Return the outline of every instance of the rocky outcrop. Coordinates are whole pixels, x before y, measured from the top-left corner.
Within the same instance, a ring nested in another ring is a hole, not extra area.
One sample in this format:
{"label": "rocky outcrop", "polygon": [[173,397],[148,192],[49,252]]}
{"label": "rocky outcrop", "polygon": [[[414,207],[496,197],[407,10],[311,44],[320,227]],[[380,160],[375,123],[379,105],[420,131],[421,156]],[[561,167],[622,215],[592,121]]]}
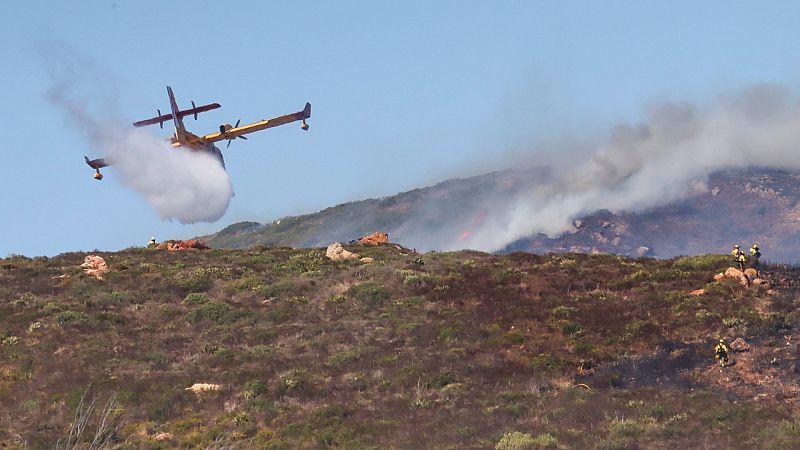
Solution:
{"label": "rocky outcrop", "polygon": [[193,250],[208,249],[209,247],[202,241],[195,239],[190,240],[174,240],[166,241],[156,246],[157,249],[172,251],[180,251]]}
{"label": "rocky outcrop", "polygon": [[389,241],[387,233],[381,232],[376,232],[369,235],[362,237],[356,242],[361,245],[376,245],[382,243],[388,243]]}
{"label": "rocky outcrop", "polygon": [[210,391],[217,391],[221,389],[221,385],[217,384],[203,383],[196,383],[191,386],[184,389],[196,393],[200,393]]}
{"label": "rocky outcrop", "polygon": [[743,271],[733,267],[729,267],[725,271],[714,276],[714,280],[718,282],[726,278],[737,280],[742,286],[760,286],[769,287],[767,282],[763,279],[757,277],[758,273],[756,269],[748,268]]}
{"label": "rocky outcrop", "polygon": [[335,242],[327,247],[326,253],[326,257],[334,261],[341,261],[353,259],[356,259],[360,256],[345,249],[344,249],[341,243]]}
{"label": "rocky outcrop", "polygon": [[86,255],[84,262],[81,266],[86,274],[93,276],[99,280],[103,280],[103,275],[109,271],[109,269],[106,263],[102,257],[94,255]]}
{"label": "rocky outcrop", "polygon": [[736,268],[732,267],[728,267],[725,271],[714,276],[714,280],[718,282],[726,278],[737,280],[742,286],[748,286],[750,283],[749,279],[745,276],[744,272]]}

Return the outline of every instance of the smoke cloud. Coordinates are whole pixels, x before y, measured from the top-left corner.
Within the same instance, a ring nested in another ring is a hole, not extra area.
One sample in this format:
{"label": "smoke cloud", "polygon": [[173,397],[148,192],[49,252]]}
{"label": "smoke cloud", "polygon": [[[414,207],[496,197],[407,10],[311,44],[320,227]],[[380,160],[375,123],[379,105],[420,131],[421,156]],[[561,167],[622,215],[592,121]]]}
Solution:
{"label": "smoke cloud", "polygon": [[[466,237],[435,246],[441,248],[472,248],[490,251],[499,250],[517,239],[537,233],[555,237],[572,230],[574,220],[603,209],[616,213],[644,211],[705,192],[708,175],[719,170],[755,166],[769,168],[800,169],[800,102],[787,89],[773,85],[757,85],[732,95],[719,97],[713,105],[700,107],[686,103],[665,103],[652,108],[643,124],[620,125],[613,129],[606,141],[593,145],[583,163],[555,163],[547,169],[548,176],[538,177],[509,197],[499,195],[479,207],[488,213],[486,219]],[[574,161],[574,150],[566,149],[564,160]]]}
{"label": "smoke cloud", "polygon": [[115,170],[123,185],[143,195],[162,220],[177,220],[182,224],[216,221],[224,214],[233,195],[233,191],[230,179],[219,160],[208,153],[183,149],[173,148],[160,139],[138,129],[121,133],[104,145]]}
{"label": "smoke cloud", "polygon": [[[126,187],[142,195],[163,221],[176,220],[183,224],[216,221],[225,213],[231,199],[234,195],[230,179],[219,160],[204,152],[171,147],[164,139],[155,136],[145,129],[136,129],[116,113],[113,82],[103,78],[103,73],[82,57],[57,44],[58,50],[44,52],[45,60],[54,82],[47,94],[49,100],[65,114],[68,123],[85,136],[89,144],[95,151],[94,157],[106,157],[113,165],[104,170],[112,173]],[[86,87],[88,79],[103,79]]]}

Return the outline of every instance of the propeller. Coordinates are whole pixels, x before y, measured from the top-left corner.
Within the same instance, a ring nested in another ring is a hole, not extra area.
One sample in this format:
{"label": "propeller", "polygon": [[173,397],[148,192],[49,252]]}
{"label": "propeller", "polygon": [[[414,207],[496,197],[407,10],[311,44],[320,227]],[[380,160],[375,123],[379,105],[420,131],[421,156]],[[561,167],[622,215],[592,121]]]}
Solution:
{"label": "propeller", "polygon": [[[226,148],[230,147],[231,144],[233,140],[237,138],[237,137],[244,140],[247,140],[247,137],[243,136],[237,136],[228,139],[228,144],[227,142]],[[234,128],[238,128],[239,124],[241,119],[239,119],[233,127]]]}
{"label": "propeller", "polygon": [[[160,109],[157,109],[157,117],[161,118],[161,114]],[[160,120],[159,123],[161,129],[163,129],[163,125],[164,121],[162,120]]]}

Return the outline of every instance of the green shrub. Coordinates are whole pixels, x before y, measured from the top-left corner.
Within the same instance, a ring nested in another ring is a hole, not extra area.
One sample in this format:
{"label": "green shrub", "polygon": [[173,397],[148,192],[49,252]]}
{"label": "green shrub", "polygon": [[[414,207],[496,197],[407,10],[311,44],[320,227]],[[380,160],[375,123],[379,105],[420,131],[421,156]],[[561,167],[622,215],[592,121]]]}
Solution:
{"label": "green shrub", "polygon": [[723,318],[722,321],[723,325],[728,328],[734,328],[738,326],[742,326],[747,325],[745,321],[739,318],[733,317],[729,318]]}
{"label": "green shrub", "polygon": [[658,325],[649,319],[645,320],[641,319],[636,319],[625,325],[626,334],[628,338],[634,338],[646,335],[650,333],[654,333],[659,331]]}
{"label": "green shrub", "polygon": [[650,279],[654,281],[660,281],[658,282],[668,281],[679,280],[677,279],[687,278],[691,276],[691,272],[685,270],[675,269],[665,269],[659,268],[650,274]]}
{"label": "green shrub", "polygon": [[438,334],[438,339],[445,341],[454,341],[458,340],[460,332],[457,328],[450,326],[446,326],[441,328]]}
{"label": "green shrub", "polygon": [[713,409],[702,414],[703,419],[710,422],[727,423],[737,420],[744,420],[748,415],[748,410],[743,407],[718,407],[720,408]]}
{"label": "green shrub", "polygon": [[706,254],[704,255],[678,257],[673,263],[673,268],[681,270],[690,271],[717,270],[721,270],[730,265],[730,256],[719,254]]}
{"label": "green shrub", "polygon": [[578,333],[582,330],[581,325],[573,321],[569,321],[563,324],[561,328],[562,332],[566,335],[573,335]]}
{"label": "green shrub", "polygon": [[361,357],[363,353],[360,349],[353,349],[355,350],[341,352],[330,355],[327,360],[326,365],[333,368],[340,368],[346,365],[353,363]]}
{"label": "green shrub", "polygon": [[359,301],[367,303],[380,303],[389,298],[389,295],[383,285],[378,283],[369,282],[351,287],[347,292],[354,298]]}
{"label": "green shrub", "polygon": [[429,274],[425,273],[416,273],[405,276],[403,280],[403,284],[406,285],[418,288],[422,288],[428,285],[433,279]]}
{"label": "green shrub", "polygon": [[235,309],[226,303],[215,301],[210,301],[193,308],[187,315],[187,320],[192,323],[203,321],[211,321],[219,324],[232,323],[236,321],[240,317],[240,313]]}
{"label": "green shrub", "polygon": [[311,414],[310,423],[318,429],[338,426],[343,422],[346,417],[350,416],[352,412],[342,405],[334,404],[333,405],[325,406]]}
{"label": "green shrub", "polygon": [[195,269],[193,275],[198,278],[215,279],[219,279],[226,278],[230,276],[230,270],[228,269],[217,267],[200,267]]}
{"label": "green shrub", "polygon": [[424,384],[428,388],[433,388],[435,389],[444,387],[450,384],[456,383],[458,381],[453,374],[449,372],[444,372],[434,376]]}
{"label": "green shrub", "polygon": [[248,291],[257,292],[260,290],[265,288],[265,280],[259,277],[253,276],[246,276],[231,282],[225,285],[224,289],[229,292],[233,292]]}
{"label": "green shrub", "polygon": [[642,424],[635,420],[628,420],[622,419],[612,421],[608,426],[609,431],[611,436],[619,438],[623,437],[630,438],[637,437],[645,432],[645,428]]}
{"label": "green shrub", "polygon": [[302,369],[293,369],[280,377],[276,389],[276,393],[280,396],[290,393],[301,391],[308,383],[308,373]]}
{"label": "green shrub", "polygon": [[254,292],[266,298],[283,298],[287,299],[301,294],[308,289],[308,282],[303,280],[299,280],[297,281],[286,281],[268,285],[260,285],[253,289]]}
{"label": "green shrub", "polygon": [[673,416],[673,410],[666,405],[662,404],[654,404],[645,410],[643,414],[647,417],[650,417],[658,421],[664,420],[669,418]]}
{"label": "green shrub", "polygon": [[496,274],[500,278],[512,278],[526,276],[527,272],[511,267],[513,268],[507,268],[500,271]]}
{"label": "green shrub", "polygon": [[206,276],[205,272],[191,272],[187,273],[183,272],[175,276],[174,281],[175,285],[181,290],[185,292],[203,292],[209,290],[213,283],[213,280]]}
{"label": "green shrub", "polygon": [[534,439],[534,445],[538,447],[545,448],[557,448],[559,443],[557,439],[552,435],[547,433],[536,436]]}
{"label": "green shrub", "polygon": [[513,345],[518,345],[523,343],[525,339],[525,333],[519,330],[512,330],[504,334],[504,335],[508,342]]}
{"label": "green shrub", "polygon": [[505,409],[513,418],[518,419],[523,417],[528,414],[529,410],[528,406],[524,404],[510,404]]}
{"label": "green shrub", "polygon": [[704,321],[710,319],[718,318],[720,314],[713,312],[711,312],[706,309],[699,309],[695,314],[695,318],[699,321]]}
{"label": "green shrub", "polygon": [[329,260],[322,254],[318,251],[313,250],[308,252],[292,255],[286,262],[276,265],[279,269],[293,273],[296,273],[308,277],[312,277],[320,275],[324,267],[329,264]]}
{"label": "green shrub", "polygon": [[533,392],[527,391],[504,391],[499,394],[498,397],[504,400],[509,402],[523,400],[527,399],[533,396]]}
{"label": "green shrub", "polygon": [[82,323],[88,320],[87,315],[83,313],[70,310],[66,310],[59,313],[55,315],[55,322],[60,325],[71,325],[75,324]]}
{"label": "green shrub", "polygon": [[534,448],[536,443],[532,435],[516,431],[509,432],[502,436],[495,446],[495,450],[521,450]]}
{"label": "green shrub", "polygon": [[[12,305],[17,306],[26,306],[31,305],[37,303],[38,297],[33,294],[29,292],[27,292],[20,295],[19,298],[11,302]],[[4,293],[0,294],[0,298],[9,296],[11,293]]]}
{"label": "green shrub", "polygon": [[63,311],[67,308],[65,305],[55,302],[47,302],[42,308],[43,313],[48,315]]}
{"label": "green shrub", "polygon": [[577,308],[564,305],[560,305],[552,309],[551,313],[555,319],[565,319],[569,317],[573,314],[579,310]]}
{"label": "green shrub", "polygon": [[263,381],[259,380],[252,380],[252,381],[245,383],[243,395],[245,399],[252,399],[257,397],[267,392],[267,385]]}
{"label": "green shrub", "polygon": [[343,303],[345,302],[347,298],[344,294],[338,294],[326,300],[326,303],[331,304],[338,304]]}
{"label": "green shrub", "polygon": [[308,297],[300,295],[300,296],[295,295],[291,297],[287,300],[290,304],[303,305],[307,304],[310,301]]}
{"label": "green shrub", "polygon": [[182,304],[186,305],[191,306],[201,305],[210,302],[210,298],[204,293],[191,293],[186,296],[182,302]]}
{"label": "green shrub", "polygon": [[128,304],[132,303],[131,294],[127,292],[112,291],[108,296],[109,301],[114,303],[123,304],[128,303]]}
{"label": "green shrub", "polygon": [[27,331],[29,333],[33,333],[37,330],[41,329],[42,327],[42,323],[38,321],[35,321],[28,326]]}
{"label": "green shrub", "polygon": [[254,346],[249,348],[248,347],[248,352],[254,357],[264,357],[273,354],[274,350],[272,346],[263,344],[258,344]]}

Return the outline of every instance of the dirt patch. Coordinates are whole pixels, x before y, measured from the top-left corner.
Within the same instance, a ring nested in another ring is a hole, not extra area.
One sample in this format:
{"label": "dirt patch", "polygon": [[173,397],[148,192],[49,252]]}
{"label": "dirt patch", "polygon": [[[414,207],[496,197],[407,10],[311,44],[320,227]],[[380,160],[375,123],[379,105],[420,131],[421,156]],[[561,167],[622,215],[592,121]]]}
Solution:
{"label": "dirt patch", "polygon": [[787,400],[796,403],[800,401],[800,386],[795,381],[800,371],[798,364],[800,334],[795,333],[749,343],[751,350],[746,352],[731,352],[731,365],[721,368],[716,364],[710,364],[700,369],[696,374],[699,381],[722,390],[729,390],[745,398],[766,397]]}

